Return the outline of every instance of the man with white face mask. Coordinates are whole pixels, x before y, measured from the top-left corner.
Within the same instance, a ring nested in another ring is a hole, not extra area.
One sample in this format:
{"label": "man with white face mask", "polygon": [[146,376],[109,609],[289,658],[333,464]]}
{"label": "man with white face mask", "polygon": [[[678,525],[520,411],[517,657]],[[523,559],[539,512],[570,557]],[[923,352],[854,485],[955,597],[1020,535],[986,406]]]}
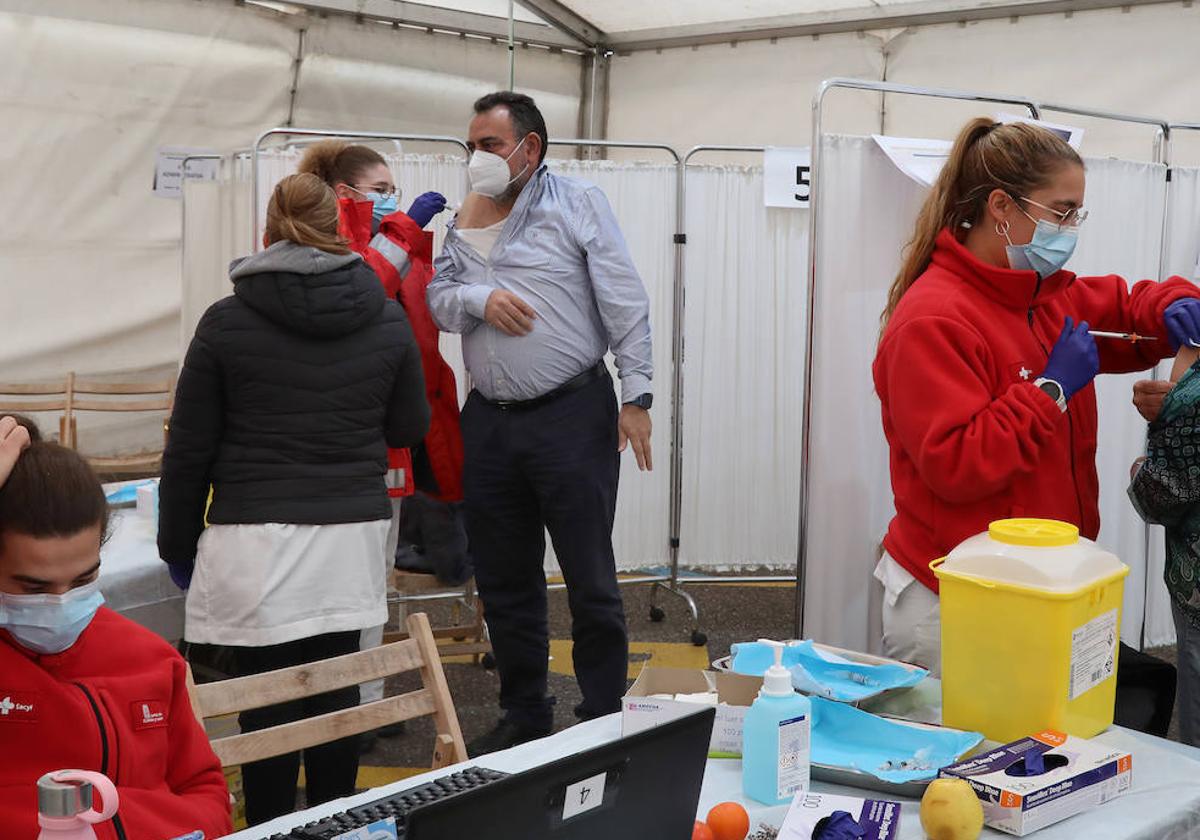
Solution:
{"label": "man with white face mask", "polygon": [[[467,746],[474,756],[550,734],[553,699],[547,696],[548,644],[544,532],[548,529],[567,585],[572,616],[573,662],[584,700],[574,711],[583,720],[617,711],[626,686],[628,643],[611,539],[621,450],[631,443],[640,469],[651,470],[650,421],[652,363],[648,298],[604,194],[595,186],[550,173],[544,165],[547,137],[544,119],[530,97],[505,91],[480,98],[469,131],[471,192],[450,228],[428,292],[429,307],[440,329],[463,334],[464,359],[475,386],[462,412],[465,507],[468,534],[501,682],[500,704],[505,714],[496,729]],[[612,350],[621,383],[620,411],[603,357]]]}

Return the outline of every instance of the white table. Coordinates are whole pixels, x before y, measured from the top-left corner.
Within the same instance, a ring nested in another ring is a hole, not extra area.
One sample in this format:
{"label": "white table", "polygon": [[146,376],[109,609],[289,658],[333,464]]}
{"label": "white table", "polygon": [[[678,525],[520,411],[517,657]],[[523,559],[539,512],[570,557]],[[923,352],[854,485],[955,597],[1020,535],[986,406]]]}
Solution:
{"label": "white table", "polygon": [[[1034,834],[1038,840],[1174,840],[1200,837],[1200,750],[1116,727],[1095,739],[1103,743],[1129,750],[1133,755],[1133,786],[1130,792],[1091,813],[1078,816]],[[231,835],[231,840],[259,840],[423,783],[473,764],[510,773],[519,772],[621,737],[621,714],[614,714],[564,730],[552,736],[456,766],[430,772],[282,818]],[[707,764],[697,812],[701,820],[713,805],[728,800],[744,802],[751,816],[752,830],[763,822],[778,828],[786,813],[786,806],[766,807],[745,800],[741,794],[741,760],[710,759]],[[900,837],[904,840],[921,840],[925,837],[919,822],[919,802],[903,799]],[[877,794],[815,781],[813,790],[865,798],[889,798]],[[985,828],[984,838],[1001,838],[1010,836]]]}
{"label": "white table", "polygon": [[[183,637],[185,594],[171,580],[165,563],[159,558],[156,541],[156,523],[131,508],[114,509],[111,514],[109,540],[102,546],[99,583],[108,607],[153,631],[169,641],[174,642]],[[106,487],[111,493],[112,485]]]}

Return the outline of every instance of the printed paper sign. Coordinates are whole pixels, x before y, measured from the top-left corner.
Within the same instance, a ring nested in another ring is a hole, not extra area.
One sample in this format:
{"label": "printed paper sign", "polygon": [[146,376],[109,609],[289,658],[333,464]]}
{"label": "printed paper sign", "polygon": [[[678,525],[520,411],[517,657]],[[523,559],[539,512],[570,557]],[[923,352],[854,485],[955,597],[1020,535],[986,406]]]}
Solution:
{"label": "printed paper sign", "polygon": [[811,170],[811,149],[807,147],[766,147],[764,154],[764,203],[768,207],[808,208],[810,200]]}
{"label": "printed paper sign", "polygon": [[[161,197],[182,198],[183,165],[185,160],[191,156],[217,154],[211,150],[183,147],[160,147],[157,151],[156,166],[153,185],[154,194]],[[187,170],[186,175],[188,180],[217,180],[220,160],[214,159],[193,159],[187,161]]]}
{"label": "printed paper sign", "polygon": [[951,141],[922,138],[903,138],[878,135],[873,135],[874,141],[900,171],[918,183],[927,187],[933,184],[949,156],[952,145]]}
{"label": "printed paper sign", "polygon": [[570,785],[566,788],[562,818],[564,822],[572,818],[592,810],[603,804],[607,773],[603,772],[592,777]]}
{"label": "printed paper sign", "polygon": [[1024,123],[1041,127],[1060,137],[1079,152],[1084,133],[1084,129],[1074,126],[1049,122],[1042,120],[1035,119],[1027,115],[1022,115],[1002,112],[995,115],[996,121],[1003,123]]}

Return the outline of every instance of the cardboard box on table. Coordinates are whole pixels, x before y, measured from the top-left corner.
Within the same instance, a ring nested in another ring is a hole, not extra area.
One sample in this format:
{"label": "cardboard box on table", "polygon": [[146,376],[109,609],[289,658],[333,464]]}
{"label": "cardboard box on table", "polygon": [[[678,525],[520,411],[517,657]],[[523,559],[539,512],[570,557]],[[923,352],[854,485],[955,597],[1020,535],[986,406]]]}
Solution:
{"label": "cardboard box on table", "polygon": [[715,692],[719,696],[709,753],[709,757],[741,757],[743,725],[746,712],[762,687],[762,678],[732,673],[646,666],[629,689],[622,702],[622,735],[627,736],[696,711],[701,704],[652,697],[656,694],[695,694]]}

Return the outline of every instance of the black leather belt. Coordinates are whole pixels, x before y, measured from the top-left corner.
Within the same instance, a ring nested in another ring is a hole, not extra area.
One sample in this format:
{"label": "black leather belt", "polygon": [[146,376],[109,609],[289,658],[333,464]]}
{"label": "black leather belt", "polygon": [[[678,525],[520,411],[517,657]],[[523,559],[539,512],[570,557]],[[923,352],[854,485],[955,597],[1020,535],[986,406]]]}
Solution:
{"label": "black leather belt", "polygon": [[506,411],[524,411],[543,406],[559,398],[582,388],[597,380],[608,376],[607,367],[602,359],[597,364],[551,391],[538,397],[527,400],[491,400],[479,394],[480,398],[490,405]]}

